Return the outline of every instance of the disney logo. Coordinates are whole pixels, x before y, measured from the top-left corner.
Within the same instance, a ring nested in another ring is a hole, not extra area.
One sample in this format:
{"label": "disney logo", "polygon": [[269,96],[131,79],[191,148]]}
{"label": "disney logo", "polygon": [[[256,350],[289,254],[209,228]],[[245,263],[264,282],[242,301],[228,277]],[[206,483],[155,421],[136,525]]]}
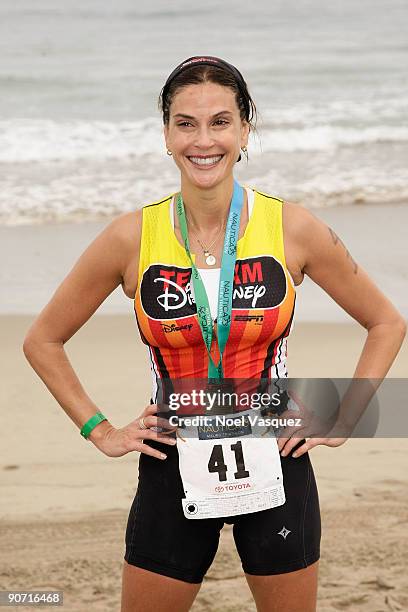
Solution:
{"label": "disney logo", "polygon": [[186,285],[186,290],[175,282],[168,278],[156,277],[153,282],[161,282],[176,288],[177,292],[171,293],[167,286],[163,294],[157,296],[158,303],[163,307],[165,311],[180,309],[187,303],[192,304],[194,301],[189,291],[189,284]]}
{"label": "disney logo", "polygon": [[166,324],[162,324],[163,329],[165,333],[170,333],[176,331],[186,330],[190,331],[193,325],[191,324],[187,324],[178,326],[174,323],[170,325]]}

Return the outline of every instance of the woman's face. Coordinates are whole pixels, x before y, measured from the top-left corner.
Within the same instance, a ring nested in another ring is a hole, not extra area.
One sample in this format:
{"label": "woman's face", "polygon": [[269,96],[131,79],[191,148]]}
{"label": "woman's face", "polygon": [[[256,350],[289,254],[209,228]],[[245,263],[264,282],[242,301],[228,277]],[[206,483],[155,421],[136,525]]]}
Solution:
{"label": "woman's face", "polygon": [[170,109],[169,124],[163,127],[167,148],[173,153],[173,158],[181,173],[183,182],[188,182],[193,186],[201,188],[212,188],[232,175],[234,166],[239,156],[241,147],[247,145],[250,124],[241,120],[233,89],[210,82],[206,83],[186,86],[175,94]]}

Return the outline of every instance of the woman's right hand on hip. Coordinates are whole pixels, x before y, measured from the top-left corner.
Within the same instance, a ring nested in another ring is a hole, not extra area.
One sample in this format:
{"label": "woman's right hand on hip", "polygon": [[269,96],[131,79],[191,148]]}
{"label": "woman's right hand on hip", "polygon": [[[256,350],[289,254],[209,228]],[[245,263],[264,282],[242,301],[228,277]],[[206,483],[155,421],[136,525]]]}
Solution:
{"label": "woman's right hand on hip", "polygon": [[[169,435],[177,429],[173,426],[170,426],[168,420],[155,416],[159,409],[158,404],[149,404],[138,418],[122,428],[116,428],[113,426],[106,430],[102,438],[91,440],[99,450],[109,457],[120,457],[132,451],[137,451],[161,459],[166,459],[166,454],[144,443],[145,440],[154,440],[173,447],[177,441]],[[151,428],[160,428],[165,431],[157,431]]]}

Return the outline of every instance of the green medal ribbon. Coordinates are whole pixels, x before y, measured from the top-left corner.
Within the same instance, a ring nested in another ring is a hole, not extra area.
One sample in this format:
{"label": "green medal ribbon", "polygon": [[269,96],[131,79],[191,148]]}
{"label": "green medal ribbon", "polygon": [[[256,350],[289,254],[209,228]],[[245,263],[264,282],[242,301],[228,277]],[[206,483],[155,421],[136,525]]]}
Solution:
{"label": "green medal ribbon", "polygon": [[199,272],[192,259],[189,244],[185,211],[181,193],[177,196],[176,210],[186,251],[191,261],[194,291],[199,323],[209,357],[208,378],[219,380],[223,378],[222,358],[229,334],[231,325],[231,320],[233,284],[237,245],[240,223],[240,219],[243,203],[243,188],[234,179],[234,189],[229,212],[222,255],[218,296],[217,321],[218,341],[220,360],[218,366],[214,362],[210,353],[213,335],[213,322],[206,291]]}

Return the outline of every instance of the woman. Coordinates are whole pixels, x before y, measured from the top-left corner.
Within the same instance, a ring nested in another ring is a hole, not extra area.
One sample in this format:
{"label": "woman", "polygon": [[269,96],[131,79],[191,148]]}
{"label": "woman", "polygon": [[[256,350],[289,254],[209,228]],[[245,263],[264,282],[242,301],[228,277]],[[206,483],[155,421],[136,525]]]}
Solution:
{"label": "woman", "polygon": [[[233,178],[234,165],[246,151],[256,109],[241,74],[235,67],[219,58],[196,56],[180,64],[168,78],[160,97],[167,151],[181,172],[181,192],[114,219],[87,249],[28,331],[23,348],[28,360],[83,435],[108,457],[117,457],[136,450],[140,452],[138,489],[128,519],[122,589],[122,612],[156,610],[189,610],[217,550],[219,533],[225,521],[233,525],[233,533],[248,583],[259,611],[311,611],[316,609],[320,524],[318,495],[308,451],[317,445],[339,446],[346,438],[298,438],[294,433],[278,441],[278,456],[286,498],[251,512],[241,506],[229,515],[195,519],[182,504],[186,474],[185,451],[156,413],[160,386],[167,379],[229,377],[252,379],[286,377],[286,342],[292,325],[296,289],[306,273],[369,332],[355,371],[354,377],[384,378],[405,336],[406,324],[400,314],[353,260],[335,233],[305,208],[239,185]],[[142,340],[148,345],[154,382],[152,400],[139,417],[121,429],[113,427],[87,395],[72,368],[62,347],[120,283],[129,299],[135,297],[135,311]],[[221,277],[227,317],[217,300]],[[233,277],[233,291],[227,284]]]}

